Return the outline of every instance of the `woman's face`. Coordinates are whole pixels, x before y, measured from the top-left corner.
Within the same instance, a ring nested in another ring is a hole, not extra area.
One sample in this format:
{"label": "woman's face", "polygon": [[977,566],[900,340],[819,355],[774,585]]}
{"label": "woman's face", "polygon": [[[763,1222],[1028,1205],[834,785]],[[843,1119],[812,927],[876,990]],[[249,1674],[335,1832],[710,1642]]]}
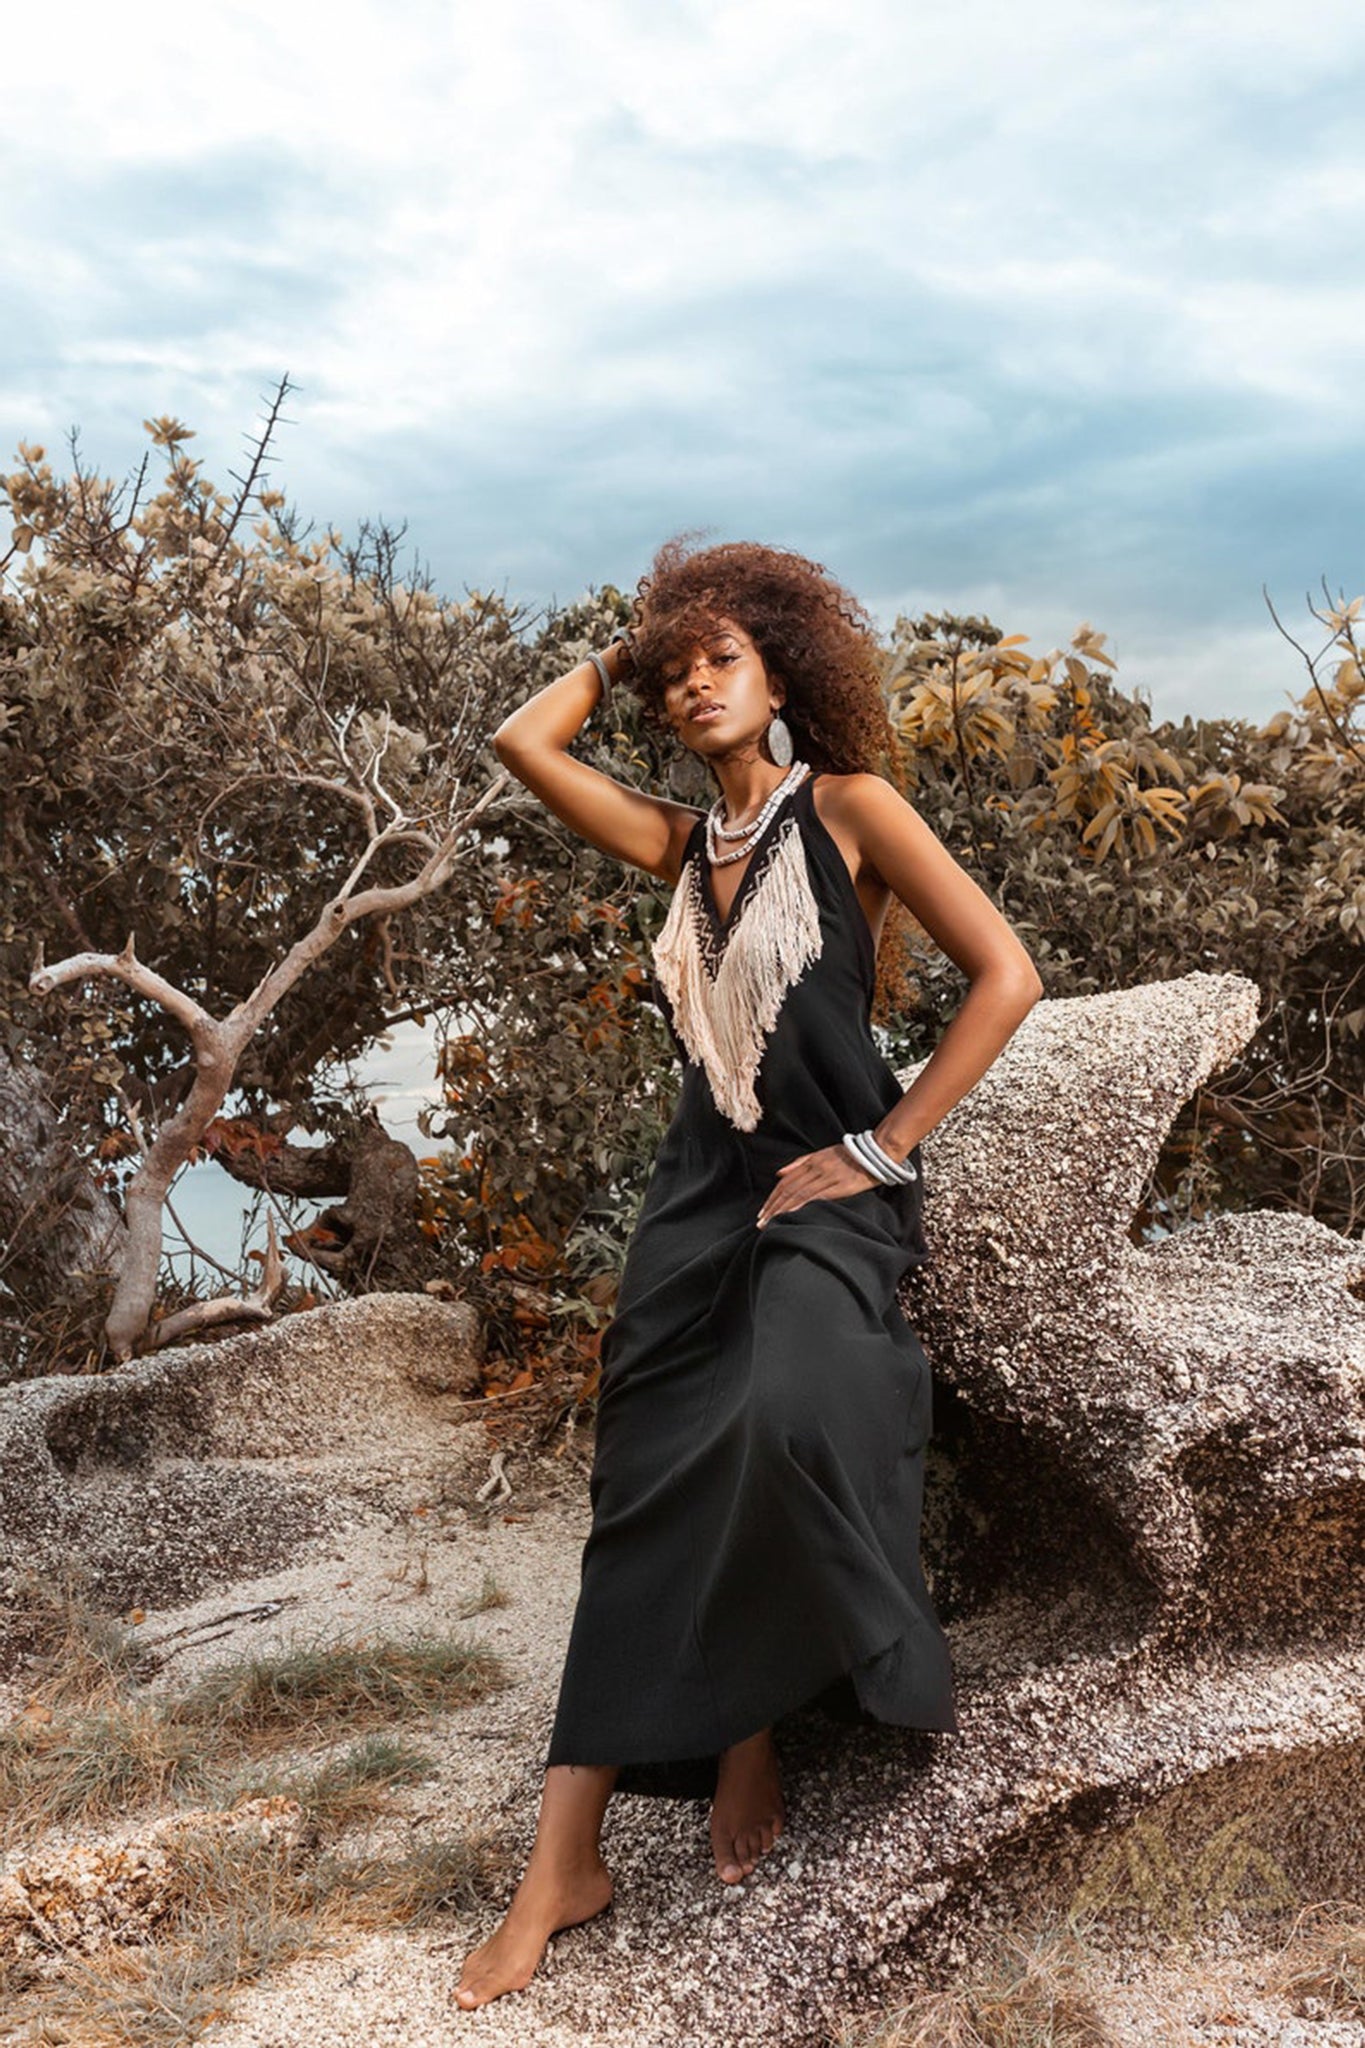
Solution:
{"label": "woman's face", "polygon": [[723,619],[695,645],[685,664],[677,665],[665,685],[665,706],[670,723],[684,744],[706,758],[729,753],[760,738],[784,693],[772,682],[755,644],[735,621]]}

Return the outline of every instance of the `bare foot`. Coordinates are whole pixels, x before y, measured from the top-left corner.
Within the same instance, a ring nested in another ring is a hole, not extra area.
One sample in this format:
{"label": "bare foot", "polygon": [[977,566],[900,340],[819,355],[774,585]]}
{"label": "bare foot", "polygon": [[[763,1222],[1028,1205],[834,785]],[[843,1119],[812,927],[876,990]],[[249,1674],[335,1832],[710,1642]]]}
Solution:
{"label": "bare foot", "polygon": [[534,1853],[503,1922],[490,1939],[469,1953],[452,2000],[463,2009],[472,2010],[507,1991],[523,1989],[530,1981],[554,1932],[590,1920],[607,1907],[613,1895],[613,1882],[605,1865],[599,1859],[571,1873],[538,1870]]}
{"label": "bare foot", "polygon": [[785,1815],[778,1762],[770,1730],[766,1730],[724,1751],[719,1759],[717,1787],[710,1818],[710,1835],[717,1871],[722,1883],[737,1883],[752,1872],[760,1856],[768,1852],[782,1831]]}

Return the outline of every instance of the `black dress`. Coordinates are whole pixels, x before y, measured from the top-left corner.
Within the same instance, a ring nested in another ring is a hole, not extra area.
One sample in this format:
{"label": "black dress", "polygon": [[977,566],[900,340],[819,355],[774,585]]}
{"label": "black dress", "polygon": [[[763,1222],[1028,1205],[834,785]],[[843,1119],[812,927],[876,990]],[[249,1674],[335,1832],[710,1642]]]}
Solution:
{"label": "black dress", "polygon": [[713,1789],[718,1752],[808,1703],[909,1727],[956,1731],[950,1655],[921,1571],[919,1545],[925,1447],[931,1432],[930,1365],[895,1296],[902,1274],[925,1259],[922,1180],[809,1201],[757,1227],[757,1213],[784,1162],[877,1123],[903,1093],[869,1030],[876,952],[845,858],[815,810],[811,775],[784,798],[743,871],[728,916],[718,914],[701,819],[694,828],[654,958],[662,1007],[686,1070],[628,1251],[615,1314],[603,1337],[589,1536],[546,1764],[619,1764],[619,1790],[695,1796]]}

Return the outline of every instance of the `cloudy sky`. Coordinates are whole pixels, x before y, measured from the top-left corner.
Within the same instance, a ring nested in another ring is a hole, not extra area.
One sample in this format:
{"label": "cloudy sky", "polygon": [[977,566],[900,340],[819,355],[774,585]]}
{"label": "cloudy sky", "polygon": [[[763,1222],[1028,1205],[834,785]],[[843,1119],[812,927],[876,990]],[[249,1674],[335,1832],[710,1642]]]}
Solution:
{"label": "cloudy sky", "polygon": [[444,588],[497,588],[532,607],[641,574],[657,541],[681,527],[794,544],[829,564],[889,623],[900,609],[982,609],[1045,651],[1087,618],[1110,635],[1124,681],[1149,693],[1155,713],[1269,715],[1302,680],[1263,607],[1263,582],[1291,622],[1321,575],[1351,595],[1365,580],[1360,503],[1365,432],[1362,97],[1365,17],[1355,0],[1032,0],[640,0],[230,4],[129,0],[117,10],[48,0],[7,22],[0,302],[0,444],[61,441],[74,423],[93,466],[122,473],[141,453],[143,416],[173,411],[199,430],[195,450],[223,477],[282,371],[296,383],[275,480],[309,517],[350,528],[366,514],[399,520]]}

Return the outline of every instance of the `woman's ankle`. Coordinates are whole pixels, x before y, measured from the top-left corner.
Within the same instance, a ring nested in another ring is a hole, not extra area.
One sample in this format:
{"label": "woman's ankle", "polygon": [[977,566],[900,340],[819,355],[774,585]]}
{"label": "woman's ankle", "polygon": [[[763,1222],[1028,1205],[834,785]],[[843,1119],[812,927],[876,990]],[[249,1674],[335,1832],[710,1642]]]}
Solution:
{"label": "woman's ankle", "polygon": [[606,1869],[599,1843],[538,1844],[534,1844],[526,1865],[524,1877],[535,1875],[537,1879],[573,1881],[598,1874]]}

